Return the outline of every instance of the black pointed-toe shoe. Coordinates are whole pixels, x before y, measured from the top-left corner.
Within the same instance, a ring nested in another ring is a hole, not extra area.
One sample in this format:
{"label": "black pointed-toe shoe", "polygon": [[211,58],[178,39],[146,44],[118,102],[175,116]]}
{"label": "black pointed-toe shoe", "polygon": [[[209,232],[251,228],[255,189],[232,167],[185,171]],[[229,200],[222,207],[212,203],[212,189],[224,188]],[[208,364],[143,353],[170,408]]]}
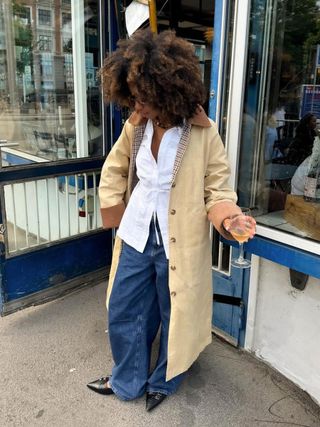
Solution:
{"label": "black pointed-toe shoe", "polygon": [[110,395],[115,393],[113,391],[109,386],[108,388],[107,384],[109,380],[109,377],[103,377],[95,381],[91,382],[87,384],[87,387],[96,392],[100,394],[106,395]]}
{"label": "black pointed-toe shoe", "polygon": [[147,392],[146,399],[146,410],[149,411],[150,411],[160,404],[160,403],[168,396],[164,394],[159,392]]}

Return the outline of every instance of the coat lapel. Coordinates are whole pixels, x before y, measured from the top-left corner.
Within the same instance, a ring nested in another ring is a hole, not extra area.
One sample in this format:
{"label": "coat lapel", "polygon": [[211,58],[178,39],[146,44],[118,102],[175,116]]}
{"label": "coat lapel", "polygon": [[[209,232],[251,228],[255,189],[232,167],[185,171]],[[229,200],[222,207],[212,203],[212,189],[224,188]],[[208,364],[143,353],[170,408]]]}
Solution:
{"label": "coat lapel", "polygon": [[[174,164],[171,182],[171,187],[175,179],[180,167],[185,152],[189,143],[192,125],[203,127],[211,127],[211,124],[202,107],[199,106],[195,115],[183,124],[181,137],[178,145],[177,152]],[[129,122],[134,125],[134,137],[130,159],[129,182],[130,195],[138,181],[138,178],[136,172],[136,159],[138,151],[142,141],[146,126],[147,120],[143,118],[137,113],[133,112],[129,118]]]}
{"label": "coat lapel", "polygon": [[172,177],[171,182],[171,187],[175,180],[182,161],[182,159],[188,145],[188,143],[190,139],[191,128],[191,124],[187,122],[185,122],[182,128],[182,132],[180,140],[178,146],[174,164]]}
{"label": "coat lapel", "polygon": [[182,129],[182,134],[179,143],[175,160],[171,183],[171,187],[174,182],[176,178],[178,172],[185,152],[189,143],[192,125],[202,127],[211,127],[212,125],[210,121],[205,113],[204,109],[200,106],[198,106],[197,110],[194,116],[188,120],[184,122]]}
{"label": "coat lapel", "polygon": [[[136,171],[136,160],[137,154],[141,144],[146,126],[146,124],[142,124],[134,128],[134,137],[132,147],[130,163],[130,170],[129,174],[130,180],[130,195],[138,182],[138,179]],[[172,177],[171,182],[171,186],[175,179],[181,164],[183,156],[186,150],[190,137],[191,127],[191,123],[185,122],[183,126],[180,140],[178,146],[174,164]]]}

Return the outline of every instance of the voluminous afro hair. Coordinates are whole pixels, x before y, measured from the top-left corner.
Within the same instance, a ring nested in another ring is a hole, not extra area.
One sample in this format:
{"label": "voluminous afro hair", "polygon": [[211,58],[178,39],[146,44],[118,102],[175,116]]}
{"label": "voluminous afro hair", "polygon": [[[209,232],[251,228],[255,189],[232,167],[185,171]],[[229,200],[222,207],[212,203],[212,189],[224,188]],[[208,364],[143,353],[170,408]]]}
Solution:
{"label": "voluminous afro hair", "polygon": [[205,100],[205,89],[202,81],[198,57],[195,54],[193,45],[185,40],[176,36],[174,32],[169,30],[156,35],[148,29],[138,31],[129,39],[119,41],[117,50],[109,55],[106,59],[100,73],[105,101],[114,102],[121,106],[132,106],[131,95],[129,87],[133,88],[139,99],[147,102],[154,108],[159,109],[164,120],[176,124],[193,116],[199,104],[203,104]]}

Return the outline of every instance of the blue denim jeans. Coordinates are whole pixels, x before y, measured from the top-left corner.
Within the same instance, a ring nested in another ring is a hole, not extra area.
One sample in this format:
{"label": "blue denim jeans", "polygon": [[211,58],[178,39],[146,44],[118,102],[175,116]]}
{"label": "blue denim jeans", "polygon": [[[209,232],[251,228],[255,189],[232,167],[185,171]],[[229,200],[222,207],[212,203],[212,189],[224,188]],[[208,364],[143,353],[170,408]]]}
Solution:
{"label": "blue denim jeans", "polygon": [[[167,395],[174,393],[182,381],[184,374],[179,375],[168,381],[165,380],[166,376],[168,339],[170,315],[170,296],[168,284],[168,261],[165,255],[160,233],[156,236],[154,224],[152,221],[150,228],[150,234],[144,252],[140,253],[124,242],[109,302],[109,334],[114,363],[110,384],[116,395],[123,400],[129,400],[142,396],[146,391],[153,392],[160,392]],[[160,346],[157,362],[153,372],[149,372],[150,366],[151,347],[160,325],[161,325]]]}

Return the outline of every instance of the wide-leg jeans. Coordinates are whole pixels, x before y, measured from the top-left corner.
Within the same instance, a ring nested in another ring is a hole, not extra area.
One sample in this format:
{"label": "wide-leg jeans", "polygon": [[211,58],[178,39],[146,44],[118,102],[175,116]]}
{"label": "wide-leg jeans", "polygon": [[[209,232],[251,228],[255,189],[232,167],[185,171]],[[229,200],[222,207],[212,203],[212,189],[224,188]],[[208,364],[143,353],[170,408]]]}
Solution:
{"label": "wide-leg jeans", "polygon": [[[168,263],[163,246],[160,233],[156,233],[153,221],[150,227],[150,234],[144,252],[140,253],[124,242],[109,302],[109,335],[114,364],[110,381],[110,385],[117,396],[123,400],[130,400],[138,397],[147,392],[160,392],[167,395],[174,393],[182,381],[184,374],[179,375],[168,381],[165,380],[166,376],[169,323],[170,319],[170,296],[168,284]],[[151,347],[157,332],[161,325],[160,344],[158,358],[153,372],[149,372],[150,367]]]}

